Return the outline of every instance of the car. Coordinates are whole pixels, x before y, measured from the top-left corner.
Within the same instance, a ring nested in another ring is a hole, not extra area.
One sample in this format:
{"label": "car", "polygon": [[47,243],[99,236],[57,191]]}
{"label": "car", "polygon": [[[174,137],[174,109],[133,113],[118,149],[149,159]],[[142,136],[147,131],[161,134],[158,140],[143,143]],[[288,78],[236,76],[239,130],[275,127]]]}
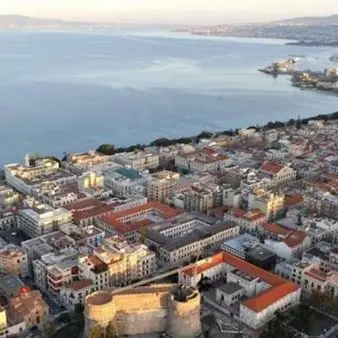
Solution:
{"label": "car", "polygon": [[12,236],[14,237],[17,236],[17,232],[12,232],[11,235]]}

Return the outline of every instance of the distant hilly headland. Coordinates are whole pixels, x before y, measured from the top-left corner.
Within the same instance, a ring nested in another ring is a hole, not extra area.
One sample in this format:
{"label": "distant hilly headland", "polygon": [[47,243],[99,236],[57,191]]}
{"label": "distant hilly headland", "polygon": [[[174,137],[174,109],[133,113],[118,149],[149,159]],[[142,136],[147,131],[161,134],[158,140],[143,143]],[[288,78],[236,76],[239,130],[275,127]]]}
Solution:
{"label": "distant hilly headland", "polygon": [[228,24],[220,25],[195,27],[182,29],[181,31],[187,32],[196,35],[225,36],[240,37],[265,38],[296,40],[290,43],[291,44],[310,46],[338,46],[338,15],[330,15],[332,16],[318,17],[301,17],[264,23],[244,24]]}

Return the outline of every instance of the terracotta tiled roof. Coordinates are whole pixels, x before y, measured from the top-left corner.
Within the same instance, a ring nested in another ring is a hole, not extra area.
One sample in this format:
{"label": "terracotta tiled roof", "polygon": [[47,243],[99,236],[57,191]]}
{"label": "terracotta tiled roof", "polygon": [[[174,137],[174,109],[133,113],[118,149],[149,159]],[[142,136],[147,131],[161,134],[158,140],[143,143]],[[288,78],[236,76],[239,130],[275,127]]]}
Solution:
{"label": "terracotta tiled roof", "polygon": [[[156,201],[152,201],[142,205],[129,209],[118,212],[112,213],[101,218],[102,221],[113,228],[117,231],[121,233],[125,233],[137,230],[145,226],[153,224],[153,222],[146,218],[146,214],[155,211],[159,213],[162,218],[170,218],[178,215],[182,213],[182,209],[172,208],[169,206],[162,203]],[[145,218],[137,221],[128,223],[123,221],[124,218],[135,215],[140,213],[144,213]]]}
{"label": "terracotta tiled roof", "polygon": [[42,297],[40,291],[36,290],[28,290],[21,293],[18,297],[14,297],[9,300],[9,306],[10,310],[14,316],[19,318],[23,320],[25,316],[26,316],[34,312],[40,308],[48,310],[48,306]]}
{"label": "terracotta tiled roof", "polygon": [[284,165],[275,162],[267,161],[268,162],[264,162],[263,164],[260,168],[261,171],[273,174],[276,174],[280,172],[284,167]]}
{"label": "terracotta tiled roof", "polygon": [[97,199],[93,198],[86,198],[86,199],[75,202],[64,206],[64,208],[71,212],[72,212],[73,218],[75,221],[79,221],[85,219],[96,216],[99,216],[112,210],[112,206],[106,204]]}
{"label": "terracotta tiled roof", "polygon": [[303,196],[300,194],[294,194],[292,195],[286,195],[285,198],[285,206],[290,208],[291,207],[296,206],[303,202],[304,200]]}
{"label": "terracotta tiled roof", "polygon": [[293,283],[289,282],[285,282],[285,283],[278,285],[263,292],[254,297],[251,298],[241,303],[255,312],[260,312],[282,298],[293,292],[297,291],[299,288],[299,286]]}
{"label": "terracotta tiled roof", "polygon": [[311,278],[315,279],[321,282],[325,282],[327,278],[327,274],[319,270],[315,269],[310,269],[310,270],[305,272],[304,274]]}
{"label": "terracotta tiled roof", "polygon": [[191,277],[198,275],[220,264],[227,264],[256,278],[259,278],[271,286],[270,288],[247,300],[242,303],[245,306],[256,312],[260,312],[275,302],[291,293],[296,291],[300,288],[297,284],[287,281],[272,273],[264,270],[243,260],[238,257],[226,252],[222,252],[213,256],[202,264],[187,268],[181,272]]}
{"label": "terracotta tiled roof", "polygon": [[218,265],[224,263],[223,251],[222,253],[212,256],[209,261],[207,261],[204,263],[200,264],[196,264],[195,267],[189,268],[185,270],[184,271],[185,274],[190,276],[191,277],[197,274],[197,275],[212,268],[213,267]]}
{"label": "terracotta tiled roof", "polygon": [[148,227],[153,224],[155,224],[150,220],[147,219],[138,221],[128,224],[116,224],[114,227],[115,230],[121,234],[126,234],[126,233],[135,231],[143,228],[144,227]]}
{"label": "terracotta tiled roof", "polygon": [[245,211],[239,208],[233,208],[229,210],[229,213],[233,215],[231,216],[238,218],[242,218],[248,221],[254,221],[259,219],[263,219],[265,216],[265,214],[264,214],[258,210]]}
{"label": "terracotta tiled roof", "polygon": [[272,223],[267,223],[263,225],[263,228],[266,232],[282,236],[281,241],[282,241],[288,246],[292,248],[293,247],[300,245],[305,240],[307,236],[306,232],[300,230],[296,230],[284,227],[278,224]]}
{"label": "terracotta tiled roof", "polygon": [[69,285],[68,287],[70,288],[74,291],[78,291],[82,289],[86,288],[92,285],[92,281],[90,280],[85,279],[77,281],[76,281]]}

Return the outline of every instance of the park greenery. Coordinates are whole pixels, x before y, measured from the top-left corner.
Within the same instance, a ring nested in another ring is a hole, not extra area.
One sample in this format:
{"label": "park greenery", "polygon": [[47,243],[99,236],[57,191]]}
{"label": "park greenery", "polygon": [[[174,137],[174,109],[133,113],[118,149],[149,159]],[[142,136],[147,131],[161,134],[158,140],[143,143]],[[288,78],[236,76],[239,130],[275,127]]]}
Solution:
{"label": "park greenery", "polygon": [[[116,147],[112,144],[103,144],[98,147],[97,151],[103,154],[112,155],[124,152],[131,152],[141,150],[143,150],[148,147],[165,147],[177,144],[186,144],[197,143],[203,139],[208,139],[224,136],[235,136],[239,134],[239,129],[231,129],[213,133],[208,131],[203,131],[197,135],[193,136],[170,139],[164,137],[156,139],[149,144],[137,144],[126,147]],[[338,120],[338,111],[331,114],[324,114],[302,119],[299,117],[296,119],[290,119],[286,122],[278,121],[273,122],[271,121],[261,126],[251,126],[247,129],[254,129],[257,131],[265,131],[284,128],[293,127],[300,129],[311,121],[329,121]]]}
{"label": "park greenery", "polygon": [[314,319],[314,315],[309,305],[302,304],[297,307],[287,312],[276,311],[273,319],[269,322],[260,336],[260,338],[290,338],[295,337],[295,330],[299,332],[306,332],[310,329]]}
{"label": "park greenery", "polygon": [[94,326],[91,330],[89,334],[89,338],[102,338],[103,336],[106,338],[116,338],[117,336],[115,329],[112,323],[111,322],[105,330],[99,326]]}

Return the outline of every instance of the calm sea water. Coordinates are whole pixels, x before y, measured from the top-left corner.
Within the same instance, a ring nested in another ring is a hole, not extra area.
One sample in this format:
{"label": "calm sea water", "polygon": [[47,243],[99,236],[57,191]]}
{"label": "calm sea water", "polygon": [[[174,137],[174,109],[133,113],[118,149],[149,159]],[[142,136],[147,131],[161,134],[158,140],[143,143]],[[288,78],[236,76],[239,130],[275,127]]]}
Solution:
{"label": "calm sea water", "polygon": [[273,78],[257,72],[258,68],[292,54],[301,54],[307,56],[299,66],[319,69],[329,64],[328,58],[336,51],[330,48],[317,48],[285,46],[282,41],[196,37],[163,32],[115,31],[98,33],[26,32],[0,32],[0,163],[18,161],[27,152],[37,152],[60,155],[64,152],[93,149],[102,143],[113,143],[119,145],[148,142],[158,137],[188,136],[203,130],[213,131],[264,123],[271,120],[285,120],[299,116],[304,117],[338,110],[338,98],[332,95],[300,90],[291,87],[287,77]]}

